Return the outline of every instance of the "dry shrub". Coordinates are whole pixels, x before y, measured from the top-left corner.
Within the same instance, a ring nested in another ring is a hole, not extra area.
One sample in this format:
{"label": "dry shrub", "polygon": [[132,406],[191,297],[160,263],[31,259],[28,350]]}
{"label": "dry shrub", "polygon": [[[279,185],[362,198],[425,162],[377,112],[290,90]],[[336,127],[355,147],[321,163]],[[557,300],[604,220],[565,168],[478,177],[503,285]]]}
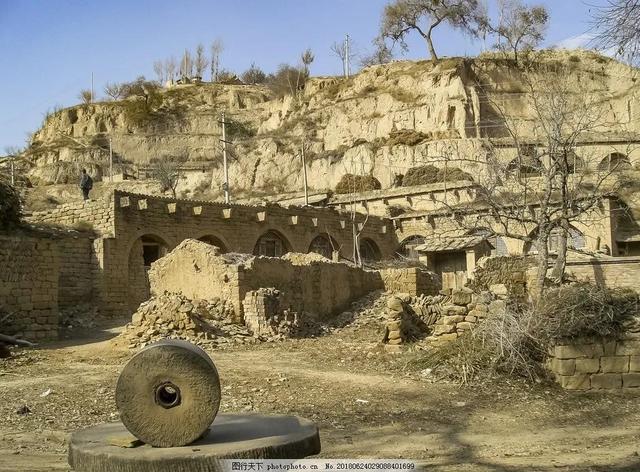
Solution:
{"label": "dry shrub", "polygon": [[341,179],[336,186],[335,191],[336,194],[345,194],[362,192],[381,189],[381,184],[375,177],[368,175],[363,175],[345,174]]}
{"label": "dry shrub", "polygon": [[399,145],[403,145],[414,146],[423,142],[430,137],[424,133],[415,130],[409,129],[401,129],[399,130],[394,130],[390,132],[386,145],[390,146]]}
{"label": "dry shrub", "polygon": [[589,283],[580,283],[547,290],[543,300],[534,307],[526,307],[519,309],[508,309],[505,313],[492,315],[455,341],[437,346],[411,362],[414,367],[434,369],[442,377],[466,383],[497,374],[513,375],[536,381],[548,376],[543,366],[549,350],[557,341],[589,337],[613,337],[624,331],[624,325],[638,314],[638,295],[631,290],[602,288]]}
{"label": "dry shrub", "polygon": [[432,165],[426,165],[410,168],[402,179],[402,186],[411,186],[433,184],[448,181],[450,182],[464,180],[473,181],[472,176],[458,168],[454,167],[445,169],[436,167]]}
{"label": "dry shrub", "polygon": [[9,228],[19,223],[21,214],[21,201],[18,192],[10,185],[0,180],[0,230]]}
{"label": "dry shrub", "polygon": [[548,290],[535,308],[541,320],[536,335],[544,342],[551,344],[559,340],[583,337],[611,337],[616,336],[623,332],[625,323],[634,318],[638,313],[638,295],[630,289],[618,288],[611,289],[597,286],[586,282],[581,282]]}

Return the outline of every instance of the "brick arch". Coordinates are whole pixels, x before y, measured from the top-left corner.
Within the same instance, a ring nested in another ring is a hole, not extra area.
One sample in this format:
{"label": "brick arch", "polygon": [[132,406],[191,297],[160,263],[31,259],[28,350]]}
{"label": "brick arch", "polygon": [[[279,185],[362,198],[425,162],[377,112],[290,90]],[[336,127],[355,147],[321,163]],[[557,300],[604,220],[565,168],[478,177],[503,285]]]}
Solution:
{"label": "brick arch", "polygon": [[379,246],[376,241],[369,237],[365,237],[360,239],[359,244],[360,248],[360,255],[363,261],[368,261],[373,262],[378,261],[382,259],[382,253]]}
{"label": "brick arch", "polygon": [[224,238],[219,235],[212,232],[206,232],[194,239],[210,244],[219,248],[221,253],[231,252],[233,251],[230,245],[226,242]]}
{"label": "brick arch", "polygon": [[313,237],[311,241],[308,245],[308,253],[314,252],[324,256],[329,259],[332,259],[334,247],[339,253],[339,245],[335,238],[325,232],[317,234]]}
{"label": "brick arch", "polygon": [[147,272],[151,264],[163,256],[174,247],[167,239],[152,232],[141,231],[133,240],[129,245],[127,254],[128,300],[130,309],[135,310],[140,303],[150,298],[150,289]]}
{"label": "brick arch", "polygon": [[412,259],[417,259],[417,253],[412,249],[412,245],[413,246],[424,243],[425,236],[421,234],[413,234],[403,238],[395,252],[396,256],[399,256]]}
{"label": "brick arch", "polygon": [[282,232],[272,228],[263,232],[257,239],[254,245],[253,252],[254,255],[263,255],[271,257],[279,257],[293,250],[291,243]]}

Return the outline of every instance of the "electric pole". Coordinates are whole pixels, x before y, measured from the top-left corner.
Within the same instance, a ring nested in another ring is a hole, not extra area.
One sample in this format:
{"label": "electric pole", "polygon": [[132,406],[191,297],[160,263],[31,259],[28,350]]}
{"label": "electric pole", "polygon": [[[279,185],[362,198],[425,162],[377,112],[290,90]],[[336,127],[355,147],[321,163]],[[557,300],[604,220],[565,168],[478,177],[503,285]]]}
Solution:
{"label": "electric pole", "polygon": [[15,186],[15,168],[14,164],[15,156],[11,156],[10,160],[11,178],[11,185],[14,186]]}
{"label": "electric pole", "polygon": [[109,154],[110,174],[110,182],[113,182],[113,159],[112,142],[111,135],[109,138]]}
{"label": "electric pole", "polygon": [[350,78],[350,61],[349,40],[349,35],[347,34],[345,38],[345,72],[346,78]]}
{"label": "electric pole", "polygon": [[223,187],[225,199],[225,203],[228,204],[230,203],[229,188],[229,182],[228,167],[226,147],[226,129],[225,116],[224,111],[221,116],[222,132],[222,142],[223,160],[224,178],[224,182]]}
{"label": "electric pole", "polygon": [[304,140],[302,141],[301,156],[303,171],[304,193],[305,202],[305,206],[309,206],[308,184],[307,175],[306,161],[305,156],[305,144]]}

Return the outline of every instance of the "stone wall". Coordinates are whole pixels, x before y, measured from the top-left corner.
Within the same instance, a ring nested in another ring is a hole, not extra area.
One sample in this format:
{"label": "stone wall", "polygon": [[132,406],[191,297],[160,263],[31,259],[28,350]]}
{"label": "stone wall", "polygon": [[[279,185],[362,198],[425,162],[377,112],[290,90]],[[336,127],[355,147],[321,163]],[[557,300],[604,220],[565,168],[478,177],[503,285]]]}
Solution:
{"label": "stone wall", "polygon": [[441,282],[436,274],[425,269],[416,267],[408,267],[404,268],[389,268],[379,270],[384,286],[385,291],[391,292],[404,293],[415,296],[418,295],[434,295],[438,293],[441,288]]}
{"label": "stone wall", "polygon": [[55,241],[59,254],[59,307],[62,309],[75,307],[81,304],[91,303],[93,299],[94,283],[93,279],[94,271],[94,256],[93,239],[83,234],[76,234],[63,237],[58,237]]}
{"label": "stone wall", "polygon": [[0,332],[7,334],[15,334],[28,340],[36,340],[56,339],[58,326],[58,297],[59,253],[55,241],[47,238],[15,235],[11,236],[0,236],[0,300],[1,318],[7,313],[13,313],[0,327]]}
{"label": "stone wall", "polygon": [[577,341],[570,343],[557,345],[552,349],[547,366],[561,386],[566,389],[575,390],[617,389],[640,388],[640,338],[630,339],[601,339]]}

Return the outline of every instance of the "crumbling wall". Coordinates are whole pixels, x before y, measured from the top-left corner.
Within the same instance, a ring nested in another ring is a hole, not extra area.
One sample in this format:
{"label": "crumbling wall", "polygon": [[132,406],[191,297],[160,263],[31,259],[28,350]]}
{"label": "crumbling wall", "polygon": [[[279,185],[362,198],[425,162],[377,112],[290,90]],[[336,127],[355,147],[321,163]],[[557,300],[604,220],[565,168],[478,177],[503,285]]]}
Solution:
{"label": "crumbling wall", "polygon": [[479,293],[483,291],[491,290],[491,286],[504,285],[510,298],[522,298],[526,295],[527,289],[527,272],[535,263],[533,258],[525,256],[495,256],[481,258],[478,262],[471,277],[466,285],[475,292]]}
{"label": "crumbling wall", "polygon": [[239,322],[243,320],[242,304],[248,292],[271,286],[281,292],[281,306],[296,313],[309,312],[322,317],[331,315],[347,307],[350,302],[374,290],[384,288],[379,272],[366,270],[341,263],[336,263],[312,254],[291,254],[281,258],[258,257],[234,254],[219,255],[211,245],[195,240],[185,240],[166,256],[153,264],[149,272],[149,277],[152,293],[157,294],[167,291],[182,294],[193,299],[211,299],[215,297],[231,300],[235,308],[235,320]]}
{"label": "crumbling wall", "polygon": [[436,295],[441,288],[441,282],[436,274],[425,269],[417,267],[404,267],[402,268],[387,268],[379,270],[384,286],[385,291],[391,292],[406,293],[413,296],[422,295]]}
{"label": "crumbling wall", "polygon": [[24,235],[0,236],[0,307],[2,311],[0,319],[7,315],[12,314],[0,325],[0,331],[9,334],[16,334],[28,340],[56,339],[58,326],[58,296],[59,254],[55,241],[47,238],[31,237]]}

